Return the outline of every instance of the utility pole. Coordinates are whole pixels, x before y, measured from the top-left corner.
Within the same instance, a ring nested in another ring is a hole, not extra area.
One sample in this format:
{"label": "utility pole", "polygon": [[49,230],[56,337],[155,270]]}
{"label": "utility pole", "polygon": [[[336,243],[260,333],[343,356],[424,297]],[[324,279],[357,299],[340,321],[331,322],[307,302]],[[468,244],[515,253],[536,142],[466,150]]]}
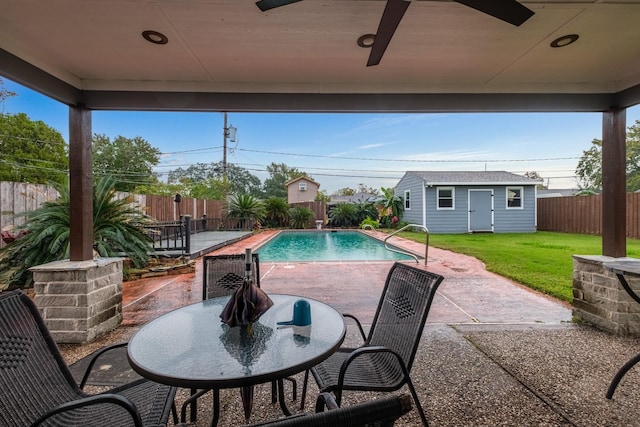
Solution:
{"label": "utility pole", "polygon": [[225,195],[226,197],[227,179],[228,181],[227,168],[227,138],[232,142],[236,142],[236,133],[237,129],[235,127],[227,125],[227,112],[224,112],[223,135],[223,179],[225,191]]}
{"label": "utility pole", "polygon": [[229,131],[227,125],[227,112],[224,112],[223,136],[223,180],[226,187],[227,173],[227,139],[229,135]]}

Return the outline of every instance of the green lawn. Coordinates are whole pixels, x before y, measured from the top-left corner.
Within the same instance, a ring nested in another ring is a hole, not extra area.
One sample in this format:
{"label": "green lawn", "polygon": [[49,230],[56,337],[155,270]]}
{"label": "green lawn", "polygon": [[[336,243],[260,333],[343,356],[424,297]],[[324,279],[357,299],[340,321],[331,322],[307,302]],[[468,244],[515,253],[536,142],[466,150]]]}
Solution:
{"label": "green lawn", "polygon": [[[547,232],[537,232],[529,234],[515,233],[501,234],[431,234],[429,238],[429,246],[450,250],[454,252],[470,255],[482,260],[488,270],[565,301],[572,302],[572,282],[573,262],[572,255],[602,255],[602,241],[600,236]],[[640,239],[627,239],[627,256],[640,259]],[[398,236],[424,243],[425,233],[403,232]]]}

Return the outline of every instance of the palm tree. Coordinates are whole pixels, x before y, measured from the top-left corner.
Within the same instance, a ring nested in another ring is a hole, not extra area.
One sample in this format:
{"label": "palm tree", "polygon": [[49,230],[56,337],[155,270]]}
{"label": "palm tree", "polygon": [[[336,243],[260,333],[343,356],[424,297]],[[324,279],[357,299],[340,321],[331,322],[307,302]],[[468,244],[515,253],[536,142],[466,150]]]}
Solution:
{"label": "palm tree", "polygon": [[[32,285],[33,277],[29,270],[31,267],[69,258],[70,250],[69,236],[70,232],[70,195],[68,185],[53,184],[60,195],[57,200],[43,203],[37,210],[25,213],[26,221],[17,231],[23,235],[0,250],[0,280],[7,288],[25,288]],[[95,182],[93,188],[93,222],[94,250],[99,256],[107,257],[127,255],[138,268],[146,264],[151,248],[152,241],[141,226],[151,223],[152,219],[133,206],[133,197],[129,196],[122,199],[116,199],[115,181],[114,177],[105,177]]]}
{"label": "palm tree", "polygon": [[378,220],[379,216],[378,210],[376,208],[374,202],[365,201],[367,202],[361,202],[355,203],[355,210],[356,216],[355,220],[356,224],[360,224],[363,221],[368,218],[372,220]]}
{"label": "palm tree", "polygon": [[340,202],[331,208],[329,212],[329,221],[332,226],[337,226],[348,227],[352,225],[356,222],[357,216],[356,208],[354,204]]}
{"label": "palm tree", "polygon": [[240,194],[231,197],[227,204],[226,211],[229,218],[239,219],[242,223],[241,225],[244,225],[244,220],[257,221],[262,221],[265,216],[265,207],[263,202],[259,199],[249,194]]}
{"label": "palm tree", "polygon": [[266,220],[268,225],[278,227],[284,226],[288,222],[289,218],[289,211],[290,207],[286,200],[280,197],[270,197],[264,202],[265,210],[265,214]]}
{"label": "palm tree", "polygon": [[298,229],[305,229],[309,224],[311,220],[315,217],[314,212],[310,209],[306,207],[302,207],[298,206],[290,209],[289,214],[291,227]]}

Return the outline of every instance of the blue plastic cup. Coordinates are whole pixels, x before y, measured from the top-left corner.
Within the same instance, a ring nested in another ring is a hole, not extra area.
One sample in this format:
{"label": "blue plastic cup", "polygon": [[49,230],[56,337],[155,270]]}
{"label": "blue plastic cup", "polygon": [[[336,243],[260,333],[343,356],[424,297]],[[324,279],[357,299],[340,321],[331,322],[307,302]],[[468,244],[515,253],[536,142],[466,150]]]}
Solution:
{"label": "blue plastic cup", "polygon": [[310,305],[308,301],[300,299],[294,303],[293,314],[293,324],[297,326],[307,326],[311,324],[311,316]]}
{"label": "blue plastic cup", "polygon": [[277,322],[278,325],[286,325],[307,326],[311,324],[311,314],[310,305],[308,301],[301,299],[294,303],[293,310],[293,319],[290,321]]}

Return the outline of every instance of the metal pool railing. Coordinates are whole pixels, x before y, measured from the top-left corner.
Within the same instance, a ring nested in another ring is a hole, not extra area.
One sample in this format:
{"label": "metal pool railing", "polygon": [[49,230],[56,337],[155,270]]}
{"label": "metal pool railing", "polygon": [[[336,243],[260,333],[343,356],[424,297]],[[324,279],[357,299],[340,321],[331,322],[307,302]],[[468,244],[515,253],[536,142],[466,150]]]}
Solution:
{"label": "metal pool railing", "polygon": [[[426,235],[425,250],[425,254],[424,261],[426,267],[428,261],[429,239],[429,231],[425,226],[417,224],[409,224],[405,226],[388,235],[384,240],[384,244],[386,249],[390,251],[399,253],[410,256],[415,259],[416,263],[420,263],[418,257],[414,254],[410,252],[397,248],[390,246],[387,241],[392,237],[397,234],[409,228],[417,228],[421,230],[425,231]],[[370,224],[366,224],[361,228],[364,230],[368,229],[375,230]]]}

